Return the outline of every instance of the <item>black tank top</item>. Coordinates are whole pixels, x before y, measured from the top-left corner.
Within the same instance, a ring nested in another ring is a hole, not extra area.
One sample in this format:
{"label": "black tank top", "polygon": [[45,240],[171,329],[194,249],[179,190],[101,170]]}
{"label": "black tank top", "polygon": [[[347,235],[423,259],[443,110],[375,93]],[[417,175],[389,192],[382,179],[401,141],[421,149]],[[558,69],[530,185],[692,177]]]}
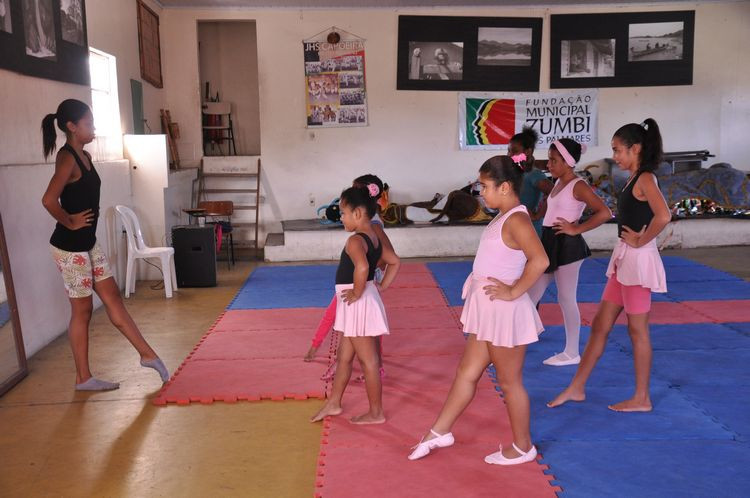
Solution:
{"label": "black tank top", "polygon": [[99,214],[100,191],[101,181],[88,155],[86,160],[90,165],[90,171],[85,165],[74,149],[67,143],[61,148],[72,154],[81,172],[81,177],[74,182],[66,184],[60,196],[61,207],[69,214],[76,214],[89,209],[93,210],[94,217],[91,226],[85,227],[78,230],[71,230],[57,223],[49,243],[59,249],[71,252],[81,252],[91,250],[96,242],[96,231]]}
{"label": "black tank top", "polygon": [[618,236],[622,235],[622,227],[626,226],[634,231],[639,232],[643,227],[648,225],[653,218],[654,214],[647,201],[639,201],[633,194],[633,190],[634,186],[641,174],[639,171],[634,178],[626,186],[619,195],[617,204],[618,218]]}
{"label": "black tank top", "polygon": [[[353,277],[354,265],[345,248],[341,253],[340,262],[336,274],[336,284],[353,284]],[[376,249],[369,236],[363,233],[356,233],[365,240],[368,248],[366,255],[369,267],[367,281],[373,280],[376,267],[379,260],[382,254],[382,243]]]}

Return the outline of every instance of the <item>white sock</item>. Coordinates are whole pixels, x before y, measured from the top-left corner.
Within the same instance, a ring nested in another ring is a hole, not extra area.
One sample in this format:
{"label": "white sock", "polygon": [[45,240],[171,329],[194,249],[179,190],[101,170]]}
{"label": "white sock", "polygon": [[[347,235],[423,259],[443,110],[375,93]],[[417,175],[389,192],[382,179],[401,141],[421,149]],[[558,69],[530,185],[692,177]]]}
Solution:
{"label": "white sock", "polygon": [[164,384],[169,380],[170,376],[168,371],[166,367],[161,359],[157,357],[157,358],[150,360],[141,360],[140,362],[142,366],[154,369],[160,374],[161,379]]}
{"label": "white sock", "polygon": [[86,381],[75,385],[76,390],[83,391],[99,391],[114,390],[119,388],[119,383],[114,383],[105,381],[91,377]]}

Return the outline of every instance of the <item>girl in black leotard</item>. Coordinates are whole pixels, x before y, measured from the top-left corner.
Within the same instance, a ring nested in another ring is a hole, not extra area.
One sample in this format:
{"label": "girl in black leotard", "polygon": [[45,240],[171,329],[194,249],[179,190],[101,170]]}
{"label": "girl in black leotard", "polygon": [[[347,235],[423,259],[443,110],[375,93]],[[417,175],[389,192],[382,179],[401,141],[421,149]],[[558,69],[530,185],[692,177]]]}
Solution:
{"label": "girl in black leotard", "polygon": [[337,367],[333,382],[332,392],[327,401],[317,414],[311,418],[312,422],[321,421],[327,416],[342,414],[342,398],[351,374],[354,357],[358,358],[362,367],[369,404],[369,412],[350,418],[351,422],[357,424],[377,424],[386,422],[382,404],[382,387],[379,369],[376,338],[389,333],[385,311],[378,288],[373,280],[376,267],[380,261],[388,265],[380,286],[381,290],[387,289],[397,274],[400,262],[393,250],[380,239],[371,222],[376,212],[376,197],[380,191],[377,185],[371,183],[361,187],[351,187],[343,191],[340,197],[341,219],[347,232],[356,232],[348,240],[342,253],[336,275],[336,315],[333,329],[343,334],[337,353]]}
{"label": "girl in black leotard", "polygon": [[627,316],[629,334],[632,341],[636,382],[634,395],[630,399],[608,406],[611,410],[625,412],[644,412],[652,409],[649,390],[652,353],[648,323],[652,292],[666,292],[666,276],[656,243],[656,237],[671,220],[671,215],[653,172],[660,165],[662,154],[662,140],[657,122],[650,118],[639,124],[632,123],[623,126],[615,132],[612,140],[613,158],[621,169],[630,172],[630,177],[618,200],[618,223],[620,240],[616,244],[607,271],[608,280],[596,315],[592,323],[591,334],[577,371],[570,385],[547,406],[554,407],[569,401],[583,401],[585,397],[585,385],[597,361],[604,351],[608,335],[620,313],[624,310]]}
{"label": "girl in black leotard", "polygon": [[110,320],[133,345],[141,356],[141,365],[156,369],[164,383],[169,379],[169,374],[164,364],[144,338],[124,306],[105,254],[96,240],[101,182],[90,156],[82,147],[94,139],[93,116],[87,104],[69,98],[60,104],[55,114],[48,114],[42,121],[45,160],[54,151],[56,140],[55,122],[66,135],[66,142],[56,155],[55,172],[41,202],[57,222],[50,241],[51,251],[63,279],[72,310],[68,333],[76,367],[76,390],[95,391],[117,389],[120,384],[97,379],[90,373],[88,358],[88,329],[93,307],[92,292],[96,292],[105,306]]}

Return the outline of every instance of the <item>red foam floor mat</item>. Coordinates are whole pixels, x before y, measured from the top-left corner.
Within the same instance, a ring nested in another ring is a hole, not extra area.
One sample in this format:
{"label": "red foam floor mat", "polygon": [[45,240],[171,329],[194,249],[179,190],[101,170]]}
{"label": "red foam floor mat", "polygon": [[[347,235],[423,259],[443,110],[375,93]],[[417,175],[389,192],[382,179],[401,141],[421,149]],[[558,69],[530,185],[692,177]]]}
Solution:
{"label": "red foam floor mat", "polygon": [[212,328],[214,332],[241,330],[269,330],[286,329],[307,330],[311,339],[324,312],[324,308],[292,308],[290,309],[265,309],[227,310]]}
{"label": "red foam floor mat", "polygon": [[700,314],[717,323],[730,322],[750,322],[750,300],[732,300],[722,301],[717,300],[713,301],[687,301],[682,303],[695,312]]}
{"label": "red foam floor mat", "polygon": [[154,404],[161,405],[169,403],[186,404],[193,402],[210,403],[214,401],[232,402],[242,400],[276,399],[275,400],[289,399],[324,398],[325,385],[319,378],[323,369],[321,363],[306,363],[297,357],[276,359],[228,360],[186,360],[173,378],[155,399]]}

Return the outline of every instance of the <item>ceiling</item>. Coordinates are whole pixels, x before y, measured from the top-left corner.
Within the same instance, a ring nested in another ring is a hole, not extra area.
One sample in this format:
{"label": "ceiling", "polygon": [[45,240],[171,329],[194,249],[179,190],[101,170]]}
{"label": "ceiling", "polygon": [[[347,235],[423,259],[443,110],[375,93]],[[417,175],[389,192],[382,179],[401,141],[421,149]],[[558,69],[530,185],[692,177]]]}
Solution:
{"label": "ceiling", "polygon": [[[270,7],[281,8],[385,8],[412,7],[467,7],[482,6],[512,7],[538,5],[563,5],[568,6],[606,4],[655,4],[646,0],[586,0],[574,2],[569,0],[468,0],[461,1],[451,0],[156,0],[163,6],[167,8],[174,7],[229,8],[243,7],[248,8]],[[660,3],[678,2],[683,0],[660,0]]]}

